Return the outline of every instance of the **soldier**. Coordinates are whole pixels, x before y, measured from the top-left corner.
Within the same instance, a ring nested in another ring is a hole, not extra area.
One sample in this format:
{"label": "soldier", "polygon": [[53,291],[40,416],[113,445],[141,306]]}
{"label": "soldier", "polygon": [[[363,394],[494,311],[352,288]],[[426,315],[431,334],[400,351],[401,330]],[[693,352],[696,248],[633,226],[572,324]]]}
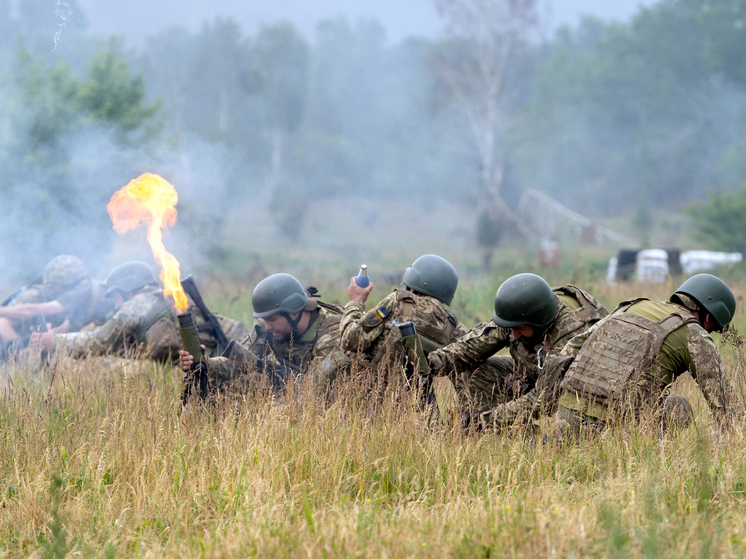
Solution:
{"label": "soldier", "polygon": [[[215,387],[222,391],[243,391],[253,382],[266,378],[276,388],[282,388],[290,378],[311,372],[323,390],[331,384],[338,373],[348,365],[349,359],[339,347],[339,323],[341,316],[341,307],[324,303],[310,296],[294,276],[284,273],[278,273],[265,278],[257,285],[252,294],[253,315],[256,320],[253,330],[228,356],[209,357],[206,361],[206,373]],[[195,366],[193,357],[187,351],[179,350],[182,370],[189,372]]]}
{"label": "soldier", "polygon": [[[559,379],[571,359],[557,359],[561,350],[570,339],[607,315],[607,311],[593,296],[573,285],[552,288],[538,275],[523,273],[510,278],[501,285],[495,296],[493,319],[478,326],[451,344],[429,354],[430,370],[437,375],[448,375],[454,383],[467,409],[462,417],[467,426],[473,417],[480,417],[476,428],[498,428],[536,415],[541,409],[554,403]],[[504,348],[509,348],[510,355],[494,355]]]}
{"label": "soldier", "polygon": [[458,283],[458,275],[454,267],[444,258],[430,253],[417,258],[411,266],[406,269],[403,279],[406,290],[395,290],[381,301],[373,310],[365,314],[365,303],[373,287],[372,283],[365,288],[358,287],[354,276],[348,288],[349,301],[346,305],[340,325],[342,348],[349,352],[359,352],[370,369],[387,377],[392,365],[399,362],[403,349],[400,343],[401,336],[394,324],[413,321],[423,343],[423,348],[426,354],[455,340],[468,331],[448,308],[452,302]]}
{"label": "soldier", "polygon": [[86,268],[80,259],[71,255],[61,255],[52,259],[44,268],[40,283],[33,284],[11,299],[6,306],[0,306],[0,339],[5,343],[19,348],[27,345],[30,334],[30,318],[42,312],[53,326],[53,331],[60,333],[79,331],[89,324],[102,324],[113,310],[113,301],[105,297],[105,289],[102,282],[89,278]]}
{"label": "soldier", "polygon": [[612,409],[625,413],[638,413],[646,406],[657,408],[665,427],[670,427],[671,414],[682,416],[684,426],[691,416],[691,405],[681,396],[665,397],[668,386],[682,373],[689,371],[703,392],[715,418],[723,425],[734,411],[735,397],[716,347],[709,333],[713,331],[721,332],[731,321],[735,312],[736,300],[730,288],[720,279],[709,274],[698,274],[686,280],[667,302],[654,302],[644,298],[631,299],[621,303],[610,316],[567,345],[570,351],[582,344],[582,348],[564,378],[555,423],[560,430],[577,432],[585,426],[603,427],[610,418]]}
{"label": "soldier", "polygon": [[[76,357],[95,355],[116,354],[127,357],[141,355],[157,361],[165,361],[177,357],[181,342],[176,321],[176,312],[172,303],[164,298],[162,290],[150,266],[144,262],[134,261],[117,266],[108,276],[106,282],[106,295],[113,300],[116,313],[105,323],[92,331],[62,334],[48,333],[32,333],[32,346],[50,351],[65,351]],[[208,348],[217,346],[209,328],[199,326],[209,324],[198,309],[190,302],[190,309],[198,325],[201,340]],[[217,316],[227,336],[243,336],[249,332],[239,321]]]}

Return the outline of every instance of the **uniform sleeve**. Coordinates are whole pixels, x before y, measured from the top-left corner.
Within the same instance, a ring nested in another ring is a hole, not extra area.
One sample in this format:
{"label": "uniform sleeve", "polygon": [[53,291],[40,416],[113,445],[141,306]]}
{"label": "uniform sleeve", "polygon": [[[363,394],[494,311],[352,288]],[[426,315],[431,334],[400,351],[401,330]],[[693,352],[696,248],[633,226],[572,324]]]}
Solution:
{"label": "uniform sleeve", "polygon": [[572,360],[568,358],[554,358],[548,362],[532,389],[518,398],[499,405],[492,410],[482,413],[480,419],[483,429],[495,430],[512,425],[517,421],[538,417],[541,411],[545,411],[553,406],[559,394],[559,387],[563,376]]}
{"label": "uniform sleeve", "polygon": [[122,351],[126,342],[135,343],[132,333],[136,328],[138,319],[120,311],[103,325],[91,331],[56,335],[55,343],[55,351],[60,350],[68,351],[75,356],[82,356],[88,354],[102,355]]}
{"label": "uniform sleeve", "polygon": [[509,345],[510,330],[498,327],[492,320],[481,324],[452,343],[429,354],[428,358],[432,371],[437,375],[450,375],[457,371],[472,370],[476,368],[493,355]]}
{"label": "uniform sleeve", "polygon": [[454,341],[468,333],[468,328],[459,321],[456,327],[453,332],[451,341]]}
{"label": "uniform sleeve", "polygon": [[692,360],[691,374],[702,391],[716,419],[721,423],[729,416],[735,413],[735,407],[736,401],[735,394],[727,377],[721,357],[710,335],[698,324],[690,325],[687,330],[687,342],[688,350]]}
{"label": "uniform sleeve", "polygon": [[384,332],[390,325],[390,318],[394,308],[396,295],[392,293],[381,301],[370,314],[380,309],[386,314],[386,318],[382,318],[373,326],[365,325],[364,303],[357,301],[348,301],[340,323],[340,330],[341,348],[348,352],[366,351]]}

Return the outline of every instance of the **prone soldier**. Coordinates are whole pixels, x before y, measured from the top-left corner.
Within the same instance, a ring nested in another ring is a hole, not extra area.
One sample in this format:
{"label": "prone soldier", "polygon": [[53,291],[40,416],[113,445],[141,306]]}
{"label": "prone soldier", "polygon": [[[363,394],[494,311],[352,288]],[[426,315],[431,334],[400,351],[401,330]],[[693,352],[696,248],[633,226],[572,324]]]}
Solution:
{"label": "prone soldier", "polygon": [[[176,321],[176,311],[171,302],[165,299],[161,287],[150,266],[144,262],[133,261],[122,264],[111,271],[106,280],[106,296],[110,298],[116,311],[114,315],[101,326],[91,331],[60,334],[52,332],[34,333],[31,338],[33,346],[50,351],[64,351],[75,357],[112,354],[128,357],[144,356],[157,361],[166,361],[177,357],[181,342]],[[215,334],[210,330],[208,322],[190,298],[190,308],[198,323],[201,342],[208,348],[216,347]],[[217,316],[227,335],[237,337],[246,335],[249,331],[243,324],[233,319]]]}
{"label": "prone soldier", "polygon": [[90,278],[82,261],[73,255],[58,255],[45,266],[39,282],[35,282],[10,299],[6,305],[0,306],[0,338],[5,345],[20,348],[27,345],[30,336],[31,318],[41,313],[52,322],[54,332],[60,333],[80,331],[89,324],[100,325],[113,313],[113,301],[106,297],[104,283]]}
{"label": "prone soldier", "polygon": [[[257,285],[252,294],[253,315],[256,320],[253,330],[240,344],[232,344],[225,356],[208,357],[204,360],[205,374],[209,377],[213,389],[223,392],[241,393],[254,383],[266,378],[274,388],[281,388],[291,379],[311,372],[321,389],[326,389],[349,363],[349,358],[339,347],[339,323],[341,316],[341,307],[325,303],[311,297],[298,280],[290,274],[278,273],[265,278]],[[179,353],[181,366],[185,372],[193,372],[200,366],[189,352],[182,349]]]}
{"label": "prone soldier", "polygon": [[[430,368],[434,375],[449,375],[459,393],[465,409],[462,416],[466,426],[478,417],[477,428],[498,428],[510,425],[519,420],[534,417],[543,409],[555,405],[559,382],[571,359],[558,357],[560,352],[571,338],[584,331],[609,313],[591,294],[572,284],[551,288],[543,278],[525,272],[509,278],[499,287],[495,297],[493,319],[481,324],[454,342],[429,354]],[[509,348],[510,355],[494,355],[504,348]]]}
{"label": "prone soldier", "polygon": [[373,287],[372,283],[365,288],[359,287],[353,277],[348,288],[349,301],[346,305],[340,324],[342,348],[353,354],[357,351],[371,371],[384,375],[384,381],[393,365],[399,362],[403,351],[400,332],[396,324],[412,321],[423,344],[423,349],[426,354],[455,340],[468,331],[447,307],[451,304],[457,288],[458,274],[449,261],[437,255],[427,254],[417,258],[411,266],[406,269],[402,280],[407,290],[395,290],[381,301],[373,309],[365,314],[365,303]]}
{"label": "prone soldier", "polygon": [[572,352],[582,346],[561,385],[562,390],[554,426],[561,432],[577,432],[586,427],[600,428],[607,424],[614,412],[638,414],[645,407],[657,410],[664,429],[676,424],[684,427],[692,417],[691,407],[686,399],[680,396],[666,396],[668,386],[682,373],[689,371],[703,392],[716,420],[725,428],[728,419],[734,412],[736,397],[724,370],[723,363],[709,332],[721,332],[731,321],[735,312],[736,300],[731,290],[721,279],[709,274],[698,274],[686,280],[666,302],[654,302],[644,298],[631,299],[623,302],[606,318],[568,344],[567,351]]}

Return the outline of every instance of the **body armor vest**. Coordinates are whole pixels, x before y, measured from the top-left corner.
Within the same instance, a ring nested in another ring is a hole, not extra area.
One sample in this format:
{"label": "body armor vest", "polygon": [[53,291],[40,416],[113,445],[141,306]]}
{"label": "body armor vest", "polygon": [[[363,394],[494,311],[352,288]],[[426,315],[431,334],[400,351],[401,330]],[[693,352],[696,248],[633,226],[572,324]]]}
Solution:
{"label": "body armor vest", "polygon": [[443,306],[444,316],[433,316],[433,312],[424,313],[422,307],[417,306],[415,296],[409,291],[397,291],[398,303],[401,309],[401,322],[413,321],[420,337],[426,354],[450,343],[454,332],[458,325],[455,315]]}
{"label": "body armor vest", "polygon": [[575,297],[581,305],[579,308],[572,311],[577,319],[583,322],[590,323],[594,323],[609,315],[608,311],[589,293],[582,289],[572,284],[569,284],[558,287],[551,287],[552,291]]}
{"label": "body armor vest", "polygon": [[695,317],[688,313],[672,309],[671,314],[657,322],[626,311],[634,304],[645,299],[637,298],[622,302],[607,319],[591,334],[565,376],[561,389],[571,390],[582,397],[587,397],[598,402],[618,398],[631,383],[650,381],[650,371],[666,337],[679,328],[687,324],[696,322]]}

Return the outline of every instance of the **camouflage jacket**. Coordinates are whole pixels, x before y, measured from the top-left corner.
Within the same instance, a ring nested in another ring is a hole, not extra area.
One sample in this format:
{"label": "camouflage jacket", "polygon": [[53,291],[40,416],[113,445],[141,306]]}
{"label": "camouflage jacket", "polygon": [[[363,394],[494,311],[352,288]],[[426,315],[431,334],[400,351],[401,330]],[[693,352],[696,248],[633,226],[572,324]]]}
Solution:
{"label": "camouflage jacket", "polygon": [[[311,317],[308,329],[298,339],[279,342],[266,329],[262,320],[257,318],[251,334],[240,343],[253,355],[263,360],[268,369],[283,370],[287,373],[300,374],[311,372],[316,380],[327,384],[333,381],[337,374],[349,365],[349,357],[340,349],[339,336],[339,324],[341,316],[315,304],[317,300],[311,299]],[[224,383],[234,383],[238,389],[242,384],[251,380],[249,373],[255,371],[232,358],[220,357],[211,357],[208,361],[208,373],[210,377]]]}
{"label": "camouflage jacket", "polygon": [[447,308],[444,304],[435,298],[425,295],[418,295],[406,290],[395,290],[368,313],[364,313],[364,303],[357,301],[350,301],[345,307],[340,326],[342,348],[351,353],[360,352],[371,367],[376,367],[382,362],[393,363],[397,358],[401,336],[395,324],[412,320],[427,352],[451,343],[468,331]]}
{"label": "camouflage jacket", "polygon": [[[548,358],[557,356],[569,340],[608,314],[604,307],[588,293],[573,285],[560,286],[553,289],[558,300],[559,308],[555,321],[542,333],[527,341],[517,340],[513,337],[510,329],[500,327],[492,320],[484,322],[453,343],[430,354],[429,359],[432,371],[438,375],[448,375],[457,383],[457,375],[463,371],[475,370],[490,357],[507,346],[514,361],[515,378],[525,380],[530,387],[535,385]],[[576,308],[571,308],[565,301]]]}
{"label": "camouflage jacket", "polygon": [[[154,286],[149,286],[144,288],[128,301],[105,323],[92,331],[57,335],[55,343],[55,350],[65,350],[78,357],[89,355],[118,354],[128,357],[139,355],[159,361],[178,358],[178,351],[182,345],[176,318],[176,311],[171,303],[165,300],[161,288]],[[190,300],[190,310],[193,314],[200,334],[200,342],[206,345],[208,352],[217,345],[209,328],[209,324]],[[248,333],[248,329],[238,321],[216,315],[228,338],[244,336]]]}
{"label": "camouflage jacket", "polygon": [[[713,339],[685,306],[667,302],[654,303],[645,299],[622,302],[609,317],[571,341],[568,347],[583,346],[562,385],[563,391],[559,404],[595,418],[604,418],[608,399],[631,398],[632,405],[653,404],[663,396],[668,386],[680,375],[689,371],[701,389],[716,419],[720,420],[731,411],[736,398],[724,369],[723,363]],[[638,348],[647,331],[652,332],[650,351],[639,351],[630,354],[631,360],[624,357],[624,347]],[[625,323],[616,328],[611,328],[619,322],[620,313],[631,315],[641,324],[649,323],[652,328],[636,331],[636,326]],[[676,318],[661,339],[657,341],[655,325],[662,325]],[[614,341],[618,329],[623,338],[618,349]],[[615,363],[610,368],[609,358]]]}
{"label": "camouflage jacket", "polygon": [[[60,295],[56,299],[66,311],[62,314],[45,317],[54,326],[60,326],[66,319],[70,321],[70,331],[75,332],[81,330],[89,324],[100,325],[113,315],[114,307],[113,299],[105,297],[106,288],[105,283],[97,280],[85,279]],[[31,287],[12,300],[11,305],[15,305],[27,303],[42,303],[54,300],[47,292],[47,286],[40,284]],[[29,331],[30,321],[14,321],[19,334],[24,335]]]}

